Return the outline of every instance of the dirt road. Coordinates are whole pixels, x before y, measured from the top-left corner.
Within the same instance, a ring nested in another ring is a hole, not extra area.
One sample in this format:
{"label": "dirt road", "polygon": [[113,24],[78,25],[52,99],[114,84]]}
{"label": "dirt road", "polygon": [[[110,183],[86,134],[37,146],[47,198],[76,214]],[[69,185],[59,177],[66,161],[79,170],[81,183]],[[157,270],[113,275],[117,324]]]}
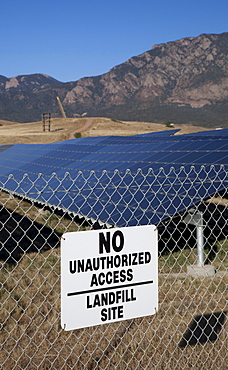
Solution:
{"label": "dirt road", "polygon": [[92,118],[88,118],[83,126],[79,127],[76,131],[70,133],[69,139],[72,139],[76,137],[74,136],[76,132],[80,132],[88,130],[93,124],[94,123],[94,119]]}

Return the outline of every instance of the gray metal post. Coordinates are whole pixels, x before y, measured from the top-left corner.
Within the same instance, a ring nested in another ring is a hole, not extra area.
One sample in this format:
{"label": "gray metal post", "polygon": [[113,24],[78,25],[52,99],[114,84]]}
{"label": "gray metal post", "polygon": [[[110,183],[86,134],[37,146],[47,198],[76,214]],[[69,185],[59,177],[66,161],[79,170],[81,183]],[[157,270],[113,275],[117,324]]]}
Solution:
{"label": "gray metal post", "polygon": [[197,248],[197,264],[195,265],[187,266],[187,274],[191,276],[198,276],[205,277],[214,276],[216,271],[215,272],[215,268],[211,265],[204,265],[204,232],[203,217],[203,213],[198,210],[192,210],[189,211],[189,212],[184,219],[184,222],[192,224],[196,226]]}
{"label": "gray metal post", "polygon": [[203,223],[203,213],[199,211],[198,210],[197,215],[198,221],[196,225],[197,229],[196,231],[197,239],[197,263],[200,267],[204,266],[204,242]]}

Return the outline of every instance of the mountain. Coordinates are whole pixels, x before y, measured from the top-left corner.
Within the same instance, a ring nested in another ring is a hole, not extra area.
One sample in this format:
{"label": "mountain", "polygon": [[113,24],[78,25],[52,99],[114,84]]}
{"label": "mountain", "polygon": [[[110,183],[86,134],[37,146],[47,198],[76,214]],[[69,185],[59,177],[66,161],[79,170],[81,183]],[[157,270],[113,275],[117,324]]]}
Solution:
{"label": "mountain", "polygon": [[228,33],[220,34],[203,34],[197,37],[191,37],[153,46],[152,49],[121,64],[112,68],[109,72],[99,76],[83,78],[75,82],[63,83],[48,76],[39,74],[9,78],[0,75],[0,119],[16,120],[20,122],[26,122],[40,120],[42,112],[49,112],[54,113],[59,111],[57,104],[56,96],[60,97],[65,111],[68,117],[87,112],[87,116],[105,116],[122,120],[132,120],[158,122],[172,121],[178,123],[191,123],[214,127],[219,126],[228,127]]}

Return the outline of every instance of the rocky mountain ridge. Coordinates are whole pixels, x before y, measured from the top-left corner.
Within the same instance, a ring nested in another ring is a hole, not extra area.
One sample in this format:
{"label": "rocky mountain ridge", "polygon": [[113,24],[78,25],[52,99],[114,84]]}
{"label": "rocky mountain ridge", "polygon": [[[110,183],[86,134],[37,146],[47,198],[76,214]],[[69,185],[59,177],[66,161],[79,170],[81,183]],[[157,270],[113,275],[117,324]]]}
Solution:
{"label": "rocky mountain ridge", "polygon": [[209,126],[228,125],[228,105],[228,33],[218,34],[204,34],[197,37],[190,37],[167,43],[153,46],[152,49],[138,56],[133,57],[102,75],[94,77],[86,77],[74,82],[62,83],[48,76],[40,74],[14,77],[10,79],[0,75],[0,118],[22,121],[40,120],[42,112],[59,112],[55,96],[59,95],[67,116],[79,115],[85,112],[90,116],[105,116],[125,120],[134,120],[156,122],[170,120],[179,123],[187,123],[204,124]]}

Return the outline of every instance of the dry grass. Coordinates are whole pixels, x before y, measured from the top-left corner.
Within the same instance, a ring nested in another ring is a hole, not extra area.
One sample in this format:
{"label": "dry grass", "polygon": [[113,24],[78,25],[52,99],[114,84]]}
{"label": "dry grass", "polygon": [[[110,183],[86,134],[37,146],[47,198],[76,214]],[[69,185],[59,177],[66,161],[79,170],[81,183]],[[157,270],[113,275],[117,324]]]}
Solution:
{"label": "dry grass", "polygon": [[[57,118],[51,120],[51,131],[43,132],[43,122],[37,122],[22,124],[5,121],[0,121],[0,145],[22,143],[36,143],[38,144],[56,142],[72,138],[74,133],[78,132],[82,133],[82,137],[91,136],[122,135],[133,135],[152,132],[173,129],[171,128],[167,128],[164,124],[141,122],[122,122],[106,118],[78,118],[56,119]],[[174,129],[180,129],[182,134],[201,131],[206,129],[201,127],[182,124],[184,125],[176,125]],[[90,124],[87,126],[88,120]]]}
{"label": "dry grass", "polygon": [[226,305],[226,289],[228,281],[228,277],[201,280],[185,278],[177,275],[168,277],[161,276],[159,280],[159,310],[156,315],[122,322],[68,332],[64,332],[60,327],[60,252],[59,247],[42,253],[33,253],[24,256],[20,262],[9,270],[2,269],[1,279],[4,283],[1,292],[1,302],[4,303],[1,318],[3,323],[1,336],[4,347],[0,359],[4,364],[3,369],[16,368],[42,369],[57,368],[94,369],[92,368],[106,369],[145,368],[150,363],[149,369],[226,369],[227,343],[227,323],[215,342],[207,341],[201,344],[199,337],[197,343],[180,348],[180,343],[193,318],[200,313],[224,312]]}
{"label": "dry grass", "polygon": [[28,123],[24,124],[14,123],[16,124],[9,123],[5,123],[1,121],[2,125],[0,128],[0,145],[6,144],[27,143],[36,143],[38,144],[55,142],[65,140],[69,137],[71,131],[75,129],[80,125],[80,121],[72,119],[67,120],[67,124],[64,119],[54,119],[51,123],[51,130],[49,133],[48,131],[44,132],[43,129],[43,123],[41,122]]}

